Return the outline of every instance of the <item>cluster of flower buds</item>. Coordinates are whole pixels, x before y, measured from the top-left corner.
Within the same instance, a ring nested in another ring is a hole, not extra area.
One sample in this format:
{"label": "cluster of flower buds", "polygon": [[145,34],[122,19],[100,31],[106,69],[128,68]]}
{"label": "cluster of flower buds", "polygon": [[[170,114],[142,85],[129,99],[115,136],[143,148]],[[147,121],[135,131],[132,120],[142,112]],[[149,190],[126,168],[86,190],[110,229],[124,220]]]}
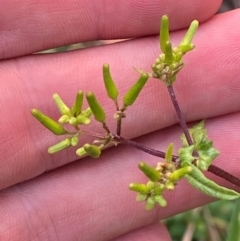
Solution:
{"label": "cluster of flower buds", "polygon": [[76,154],[81,157],[88,155],[94,158],[99,158],[101,154],[101,150],[104,146],[105,145],[100,146],[102,145],[99,146],[87,143],[84,146],[78,149],[77,148]]}
{"label": "cluster of flower buds", "polygon": [[123,97],[123,104],[122,108],[119,108],[118,101],[118,90],[111,75],[109,65],[104,63],[103,68],[103,76],[105,88],[107,92],[109,98],[113,100],[115,104],[117,112],[114,115],[115,120],[119,120],[126,117],[126,115],[124,111],[135,102],[141,91],[145,85],[149,77],[150,76],[146,73],[141,73],[141,74],[138,80],[134,83]]}
{"label": "cluster of flower buds", "polygon": [[160,35],[160,47],[163,53],[159,55],[152,67],[153,72],[152,77],[160,79],[167,85],[171,85],[176,80],[176,76],[179,71],[183,68],[183,63],[182,58],[184,54],[192,50],[196,46],[191,42],[195,34],[198,27],[198,21],[194,20],[191,24],[186,34],[181,42],[178,46],[173,48],[169,36],[169,20],[167,16],[168,15],[164,15],[161,20]]}
{"label": "cluster of flower buds", "polygon": [[[32,115],[39,121],[48,129],[56,135],[65,135],[67,134],[71,136],[67,138],[52,146],[47,151],[52,154],[72,146],[76,146],[79,141],[79,125],[87,125],[91,123],[90,119],[92,112],[90,108],[82,110],[83,100],[84,95],[82,91],[78,91],[74,104],[72,108],[70,108],[66,105],[58,94],[53,94],[53,99],[57,106],[61,115],[61,116],[57,122],[52,119],[44,114],[40,111],[36,109],[31,110]],[[76,132],[69,132],[64,128],[63,124],[69,124],[75,127]]]}
{"label": "cluster of flower buds", "polygon": [[54,94],[53,97],[53,99],[57,106],[61,115],[61,116],[58,121],[61,124],[65,124],[67,123],[73,126],[75,126],[82,125],[82,124],[86,125],[90,124],[90,117],[92,113],[90,108],[83,110],[82,109],[84,94],[82,91],[79,91],[76,96],[75,102],[72,108],[70,108],[66,105],[58,94]]}
{"label": "cluster of flower buds", "polygon": [[172,161],[172,156],[173,144],[170,144],[167,150],[164,162],[159,162],[155,168],[150,166],[143,162],[139,163],[139,168],[149,179],[148,184],[131,183],[129,187],[130,190],[138,192],[137,201],[146,201],[146,207],[145,205],[146,210],[151,210],[156,203],[163,207],[167,206],[167,202],[163,196],[163,192],[166,190],[173,190],[178,181],[193,170],[191,166],[179,167],[176,163]]}
{"label": "cluster of flower buds", "polygon": [[[93,114],[94,119],[102,124],[103,128],[106,132],[105,136],[94,140],[92,144],[87,143],[78,149],[77,148],[76,154],[81,157],[87,155],[97,159],[100,155],[102,149],[111,144],[116,144],[113,139],[111,133],[106,124],[106,113],[94,94],[89,91],[85,95],[89,107],[83,110],[82,109],[84,97],[83,91],[79,91],[76,96],[76,98],[72,108],[68,107],[57,93],[53,94],[53,99],[58,108],[61,115],[57,122],[36,109],[32,109],[32,115],[48,129],[56,135],[68,135],[67,138],[52,146],[47,151],[52,154],[72,146],[76,146],[79,141],[79,137],[83,131],[80,127],[82,125],[89,125],[91,121],[90,118]],[[106,90],[109,98],[113,100],[115,104],[117,113],[114,116],[117,121],[125,117],[125,109],[134,103],[147,81],[149,76],[145,73],[141,74],[138,80],[134,83],[123,97],[123,104],[122,108],[119,108],[118,103],[118,91],[110,73],[109,64],[103,64],[103,77]],[[66,130],[64,125],[68,124],[74,127],[74,131],[70,131]]]}

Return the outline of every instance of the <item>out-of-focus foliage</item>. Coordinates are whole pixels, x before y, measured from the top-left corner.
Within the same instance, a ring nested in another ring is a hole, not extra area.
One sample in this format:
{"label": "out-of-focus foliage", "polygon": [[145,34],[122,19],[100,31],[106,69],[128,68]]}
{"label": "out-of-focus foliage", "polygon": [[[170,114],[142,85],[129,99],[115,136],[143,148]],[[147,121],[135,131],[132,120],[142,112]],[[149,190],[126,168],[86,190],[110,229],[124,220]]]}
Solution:
{"label": "out-of-focus foliage", "polygon": [[226,238],[228,230],[228,226],[230,222],[233,209],[234,209],[236,201],[225,201],[221,200],[213,203],[206,206],[200,207],[190,211],[186,212],[180,214],[170,218],[163,221],[170,233],[173,241],[226,241]]}

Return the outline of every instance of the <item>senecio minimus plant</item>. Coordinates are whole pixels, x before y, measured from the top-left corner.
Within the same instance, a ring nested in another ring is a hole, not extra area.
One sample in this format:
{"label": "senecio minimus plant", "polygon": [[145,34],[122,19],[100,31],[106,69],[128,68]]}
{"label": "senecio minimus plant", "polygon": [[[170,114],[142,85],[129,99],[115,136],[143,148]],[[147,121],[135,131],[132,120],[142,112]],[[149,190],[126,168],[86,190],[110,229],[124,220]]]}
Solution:
{"label": "senecio minimus plant", "polygon": [[[204,126],[204,120],[188,129],[185,119],[178,104],[176,96],[173,88],[177,75],[184,66],[183,59],[184,55],[194,49],[194,45],[192,41],[198,27],[198,21],[194,20],[191,24],[186,34],[183,39],[177,47],[173,47],[169,37],[169,18],[165,15],[161,18],[160,37],[160,48],[163,53],[159,55],[151,67],[153,73],[148,73],[144,71],[135,69],[140,73],[139,78],[131,87],[124,96],[122,100],[123,105],[120,108],[118,98],[118,90],[110,73],[109,64],[103,64],[103,79],[108,97],[112,100],[116,108],[116,112],[113,117],[116,121],[116,133],[114,133],[107,127],[105,111],[92,92],[83,93],[82,90],[78,92],[73,106],[70,108],[66,105],[58,94],[53,94],[53,99],[57,106],[61,115],[57,122],[36,109],[32,109],[32,115],[54,134],[66,136],[63,140],[49,148],[48,152],[52,154],[72,146],[78,146],[80,135],[89,135],[95,138],[92,143],[86,143],[77,149],[76,154],[81,157],[88,155],[94,158],[98,158],[101,154],[102,150],[109,146],[113,145],[126,144],[163,159],[153,167],[143,162],[139,163],[138,167],[150,180],[146,183],[130,183],[129,190],[137,192],[137,201],[145,201],[145,209],[150,210],[157,204],[163,207],[167,206],[167,201],[164,197],[164,190],[173,190],[180,179],[186,178],[191,185],[208,195],[220,199],[231,200],[239,198],[240,194],[233,190],[220,186],[205,176],[203,171],[208,171],[225,179],[240,187],[240,179],[212,164],[213,160],[219,155],[219,151],[214,148],[213,143],[207,136],[207,131]],[[170,144],[165,152],[152,149],[134,141],[125,139],[121,135],[122,124],[123,120],[126,116],[126,110],[133,105],[146,83],[151,78],[160,80],[166,87],[171,99],[180,123],[183,133],[181,136],[182,146],[178,151],[178,156],[173,155],[173,143]],[[91,116],[102,125],[105,134],[95,133],[84,130],[84,126],[91,124]],[[89,108],[82,109],[84,96],[86,98]],[[65,128],[67,124],[73,127],[74,131],[69,131]]]}

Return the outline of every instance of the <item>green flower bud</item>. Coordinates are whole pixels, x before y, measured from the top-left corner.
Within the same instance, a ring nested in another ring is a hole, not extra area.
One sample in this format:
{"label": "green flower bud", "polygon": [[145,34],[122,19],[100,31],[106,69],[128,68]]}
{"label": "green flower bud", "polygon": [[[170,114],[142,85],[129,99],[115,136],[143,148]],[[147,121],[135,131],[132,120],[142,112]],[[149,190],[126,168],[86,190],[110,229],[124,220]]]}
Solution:
{"label": "green flower bud", "polygon": [[154,197],[154,201],[160,205],[160,206],[165,207],[167,206],[167,201],[162,197],[164,196],[159,195],[155,195]]}
{"label": "green flower bud", "polygon": [[147,195],[145,194],[138,193],[136,199],[136,201],[145,201],[147,199]]}
{"label": "green flower bud", "polygon": [[164,64],[160,64],[156,65],[156,69],[158,73],[159,72],[163,70],[164,68]]}
{"label": "green flower bud", "polygon": [[114,82],[110,73],[109,66],[108,64],[104,64],[103,67],[103,77],[106,90],[109,97],[110,98],[115,101],[117,100],[118,95],[118,91],[116,86]]}
{"label": "green flower bud", "polygon": [[140,162],[138,166],[141,171],[144,172],[144,173],[150,180],[154,182],[159,180],[161,176],[161,175],[157,170],[143,162]]}
{"label": "green flower bud", "polygon": [[180,65],[179,64],[175,62],[176,63],[173,63],[169,66],[171,70],[177,71],[177,70],[182,66]]}
{"label": "green flower bud", "polygon": [[184,55],[185,53],[190,51],[194,49],[195,47],[195,45],[191,43],[192,44],[180,46],[179,48]]}
{"label": "green flower bud", "polygon": [[162,52],[159,56],[160,62],[164,62],[165,60],[165,54],[162,54]]}
{"label": "green flower bud", "polygon": [[129,185],[129,189],[133,191],[135,191],[142,194],[148,194],[149,191],[147,186],[144,184],[132,183]]}
{"label": "green flower bud", "polygon": [[172,174],[171,178],[169,179],[174,182],[175,182],[179,180],[184,177],[184,176],[188,174],[193,170],[191,166],[186,166],[174,171]]}
{"label": "green flower bud", "polygon": [[173,61],[173,56],[172,45],[170,41],[167,41],[165,47],[165,62],[170,65]]}
{"label": "green flower bud", "polygon": [[77,136],[73,136],[71,139],[71,144],[72,146],[76,146],[77,145],[79,141],[79,137]]}
{"label": "green flower bud", "polygon": [[97,100],[95,96],[92,92],[88,92],[86,95],[87,100],[93,114],[95,119],[100,122],[103,123],[105,122],[106,116],[104,111],[102,107]]}
{"label": "green flower bud", "polygon": [[83,102],[83,98],[84,96],[83,91],[79,91],[76,96],[75,102],[72,108],[72,114],[75,118],[77,116],[81,113]]}
{"label": "green flower bud", "polygon": [[151,66],[151,68],[155,74],[156,72],[157,74],[158,70],[156,66],[159,64],[154,64]]}
{"label": "green flower bud", "polygon": [[178,64],[180,62],[183,56],[183,53],[179,51],[175,53],[175,57],[174,59]]}
{"label": "green flower bud", "polygon": [[91,108],[89,106],[88,108],[82,111],[81,114],[85,115],[86,117],[90,118],[92,114]]}
{"label": "green flower bud", "polygon": [[137,98],[140,92],[146,83],[148,79],[148,74],[144,73],[143,73],[138,80],[129,90],[125,95],[123,98],[123,103],[125,107],[132,105]]}
{"label": "green flower bud", "polygon": [[195,35],[199,24],[197,20],[194,20],[191,24],[186,34],[180,44],[180,46],[185,46],[190,45],[194,36]]}
{"label": "green flower bud", "polygon": [[169,145],[166,152],[165,157],[166,162],[168,163],[172,163],[172,159],[173,147],[173,143],[169,144]]}
{"label": "green flower bud", "polygon": [[163,191],[165,187],[164,184],[158,183],[156,185],[155,183],[154,192],[156,194],[161,194]]}
{"label": "green flower bud", "polygon": [[48,153],[52,154],[58,152],[71,146],[71,139],[69,138],[66,139],[52,146],[48,149]]}
{"label": "green flower bud", "polygon": [[66,115],[71,116],[71,113],[69,108],[63,101],[60,96],[56,93],[53,95],[53,99],[57,106],[59,110],[62,115]]}
{"label": "green flower bud", "polygon": [[36,109],[32,109],[31,114],[41,123],[48,129],[56,135],[63,135],[68,133],[59,123],[53,120],[49,117],[43,114],[43,113]]}
{"label": "green flower bud", "polygon": [[78,121],[76,117],[71,117],[69,120],[69,124],[74,126],[78,125]]}
{"label": "green flower bud", "polygon": [[150,210],[154,208],[155,202],[154,198],[152,197],[151,197],[147,199],[147,204],[146,202],[145,208],[146,210]]}
{"label": "green flower bud", "polygon": [[150,190],[153,190],[155,187],[155,182],[149,181],[148,181],[146,186],[148,186],[146,187]]}
{"label": "green flower bud", "polygon": [[63,115],[59,118],[58,122],[61,124],[64,124],[69,122],[70,117],[67,115]]}
{"label": "green flower bud", "polygon": [[166,179],[170,180],[169,179],[172,177],[172,172],[167,171],[164,175]]}
{"label": "green flower bud", "polygon": [[85,147],[82,147],[76,150],[76,154],[81,157],[85,156],[86,154],[87,156],[87,153],[84,148]]}
{"label": "green flower bud", "polygon": [[175,186],[173,182],[170,181],[165,184],[165,188],[168,190],[174,190]]}
{"label": "green flower bud", "polygon": [[160,174],[163,170],[163,163],[159,162],[158,161],[156,168],[155,168]]}
{"label": "green flower bud", "polygon": [[165,50],[166,44],[169,40],[169,20],[167,15],[163,15],[161,19],[160,32],[159,41],[160,39],[160,47],[163,53],[165,53]]}
{"label": "green flower bud", "polygon": [[87,117],[85,116],[87,115],[79,114],[77,117],[77,121],[79,124],[83,124],[87,125],[90,124],[91,120]]}
{"label": "green flower bud", "polygon": [[101,154],[101,150],[98,146],[87,144],[86,144],[82,147],[84,147],[84,149],[88,155],[94,158],[99,158],[100,154]]}

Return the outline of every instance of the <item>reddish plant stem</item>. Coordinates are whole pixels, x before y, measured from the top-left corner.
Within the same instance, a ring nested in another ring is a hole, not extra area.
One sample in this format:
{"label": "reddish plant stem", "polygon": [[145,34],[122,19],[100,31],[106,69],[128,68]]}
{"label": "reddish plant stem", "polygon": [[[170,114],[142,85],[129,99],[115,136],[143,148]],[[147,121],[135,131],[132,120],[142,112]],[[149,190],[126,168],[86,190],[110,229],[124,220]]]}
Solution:
{"label": "reddish plant stem", "polygon": [[173,89],[172,85],[168,86],[167,87],[168,91],[172,101],[174,107],[176,112],[181,126],[187,141],[189,145],[193,145],[193,142],[189,132],[188,129],[185,118],[184,117],[181,110],[176,98],[176,96]]}
{"label": "reddish plant stem", "polygon": [[119,118],[117,121],[117,135],[120,136],[121,134],[121,130],[122,118]]}
{"label": "reddish plant stem", "polygon": [[[179,119],[180,124],[184,133],[189,146],[194,144],[191,137],[184,117],[177,101],[176,96],[174,92],[173,88],[171,85],[167,87],[169,93],[174,107],[176,112]],[[212,164],[211,164],[208,169],[208,171],[230,182],[235,185],[240,186],[240,179],[239,179],[231,174],[216,166]]]}
{"label": "reddish plant stem", "polygon": [[[134,141],[126,139],[122,137],[114,135],[114,140],[121,143],[135,148],[145,152],[151,155],[162,158],[165,158],[165,152],[159,151],[148,147]],[[220,168],[214,165],[210,165],[208,169],[208,171],[213,173],[218,176],[232,183],[237,186],[240,186],[240,179],[227,172]],[[175,155],[173,155],[173,160],[174,162],[178,160],[179,157]]]}
{"label": "reddish plant stem", "polygon": [[[151,155],[162,158],[165,158],[165,152],[159,151],[148,147],[134,141],[123,138],[124,137],[114,135],[114,140],[115,140],[121,143],[122,144],[124,144],[135,148],[143,151]],[[177,160],[178,158],[177,156],[173,156],[173,161]]]}
{"label": "reddish plant stem", "polygon": [[233,184],[237,186],[240,186],[240,179],[236,177],[222,169],[214,165],[210,165],[208,169],[208,171],[222,178],[223,178]]}

